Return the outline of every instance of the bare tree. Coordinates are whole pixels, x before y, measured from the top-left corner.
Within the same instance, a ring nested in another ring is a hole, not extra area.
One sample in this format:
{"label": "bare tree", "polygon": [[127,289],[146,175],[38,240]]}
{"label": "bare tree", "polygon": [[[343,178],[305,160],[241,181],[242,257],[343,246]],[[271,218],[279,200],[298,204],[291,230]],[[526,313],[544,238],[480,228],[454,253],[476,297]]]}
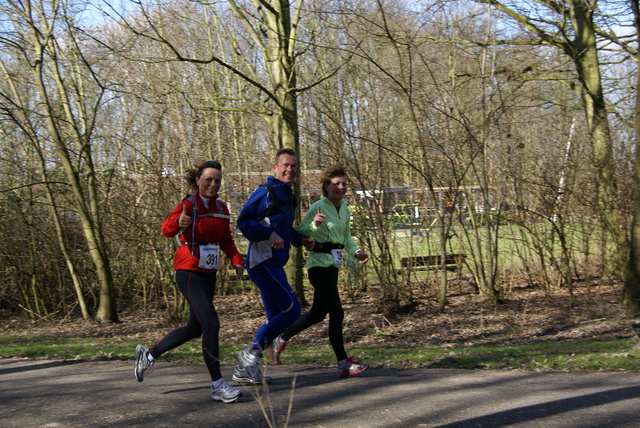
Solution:
{"label": "bare tree", "polygon": [[[77,214],[87,243],[88,253],[95,267],[100,295],[96,318],[99,322],[117,321],[115,295],[106,245],[104,241],[100,211],[100,201],[92,151],[92,133],[104,91],[92,72],[90,63],[84,54],[74,25],[71,6],[54,1],[37,3],[28,1],[19,3],[9,2],[3,4],[2,12],[10,21],[14,31],[5,33],[2,47],[12,54],[12,64],[5,64],[4,77],[9,84],[16,86],[27,84],[33,87],[32,100],[20,100],[18,93],[8,88],[3,94],[6,114],[18,124],[29,140],[37,146],[39,152],[51,147],[55,152],[55,163],[59,163],[71,192],[69,196],[73,209]],[[22,70],[28,70],[27,76],[17,74],[10,68],[17,63],[22,64]],[[56,216],[55,224],[58,228],[58,238],[62,240],[61,220]],[[49,199],[53,212],[57,213],[57,201]],[[42,157],[41,165],[47,165],[54,160]],[[73,262],[69,259],[68,266],[73,275]],[[75,291],[80,292],[77,282]]]}
{"label": "bare tree", "polygon": [[611,274],[615,276],[626,260],[627,248],[626,236],[620,225],[619,211],[615,200],[616,190],[615,173],[612,158],[612,142],[602,81],[597,43],[598,27],[595,20],[598,12],[597,1],[571,0],[552,2],[537,0],[527,3],[490,0],[472,0],[477,3],[487,4],[524,29],[531,36],[528,41],[522,40],[517,42],[556,47],[572,61],[575,67],[575,80],[580,84],[579,89],[582,96],[584,113],[588,128],[593,155],[592,162],[596,173],[597,211],[602,223],[603,239],[606,260]]}
{"label": "bare tree", "polygon": [[[640,313],[640,66],[637,70],[636,87],[636,100],[634,116],[634,122],[636,134],[635,141],[635,154],[634,185],[632,213],[632,220],[630,236],[630,254],[626,276],[626,281],[624,291],[624,299],[625,305],[630,312],[635,314]],[[638,0],[631,0],[631,6],[633,11],[637,42],[640,43],[640,8]],[[636,64],[638,64],[640,59],[636,50]]]}

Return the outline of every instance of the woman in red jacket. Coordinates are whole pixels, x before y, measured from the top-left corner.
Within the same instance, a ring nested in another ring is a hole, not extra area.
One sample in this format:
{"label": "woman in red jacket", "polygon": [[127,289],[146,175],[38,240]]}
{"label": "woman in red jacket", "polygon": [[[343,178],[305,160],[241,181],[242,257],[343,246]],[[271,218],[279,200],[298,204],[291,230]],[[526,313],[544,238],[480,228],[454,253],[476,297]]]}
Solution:
{"label": "woman in red jacket", "polygon": [[161,341],[151,348],[138,344],[135,349],[135,375],[138,381],[142,383],[145,370],[151,367],[156,359],[164,353],[202,335],[202,348],[204,359],[212,380],[212,399],[228,403],[234,402],[242,395],[240,391],[227,384],[221,376],[219,357],[219,322],[217,313],[213,303],[216,281],[216,277],[221,251],[230,259],[240,280],[244,272],[244,261],[237,249],[231,234],[229,210],[218,198],[222,175],[220,162],[208,161],[191,171],[187,177],[188,183],[196,189],[195,193],[184,198],[162,224],[161,229],[164,237],[175,237],[179,244],[174,256],[174,267],[177,286],[189,304],[190,308],[187,324],[168,333]]}

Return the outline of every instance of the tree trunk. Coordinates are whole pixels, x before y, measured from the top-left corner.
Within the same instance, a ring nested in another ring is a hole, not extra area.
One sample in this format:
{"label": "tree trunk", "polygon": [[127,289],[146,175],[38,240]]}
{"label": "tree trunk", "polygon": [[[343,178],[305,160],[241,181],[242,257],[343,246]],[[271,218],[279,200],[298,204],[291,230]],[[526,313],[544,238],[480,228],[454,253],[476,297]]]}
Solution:
{"label": "tree trunk", "polygon": [[623,269],[626,258],[627,244],[625,234],[620,228],[619,211],[615,203],[616,190],[612,160],[612,143],[607,114],[607,110],[602,88],[593,17],[593,9],[588,6],[584,0],[571,0],[571,21],[576,33],[573,48],[573,59],[579,75],[579,79],[583,86],[582,94],[586,118],[589,129],[593,154],[593,164],[597,174],[597,202],[598,212],[603,226],[606,263],[612,275],[619,276]]}
{"label": "tree trunk", "polygon": [[[58,54],[54,33],[57,16],[54,12],[44,38],[34,21],[29,22],[29,39],[34,50],[35,61],[32,70],[34,80],[41,99],[41,107],[51,139],[54,144],[72,190],[72,200],[79,217],[92,261],[96,269],[100,293],[99,307],[96,316],[97,322],[117,322],[117,317],[113,284],[106,248],[101,229],[102,225],[99,216],[97,187],[89,137],[91,130],[83,108],[76,109],[71,107],[71,99],[84,108],[85,98],[81,91],[87,88],[78,88],[76,93],[72,93],[66,85],[60,71],[65,65],[57,62]],[[76,144],[75,156],[81,157],[84,168],[80,171],[76,169],[72,157],[74,152],[66,146],[68,140]],[[51,73],[48,77],[53,81],[53,88],[48,86],[45,70]],[[86,183],[81,183],[81,177],[86,177]],[[58,105],[54,106],[53,98]],[[32,6],[28,1],[28,8]]]}
{"label": "tree trunk", "polygon": [[[636,94],[635,117],[636,140],[635,147],[634,184],[632,215],[632,221],[630,233],[630,250],[623,293],[623,299],[626,309],[632,314],[640,314],[640,69],[639,67],[637,73]],[[632,0],[632,5],[637,38],[640,42],[640,10],[638,0]],[[639,58],[640,60],[640,54],[636,53]]]}
{"label": "tree trunk", "polygon": [[[296,88],[296,80],[293,57],[293,47],[295,35],[292,26],[290,4],[288,0],[281,1],[269,0],[270,8],[261,8],[261,15],[267,41],[264,51],[274,103],[273,114],[268,117],[271,133],[272,142],[276,150],[286,147],[294,149],[298,156],[298,171],[302,170],[299,142],[297,99],[294,89]],[[305,305],[303,281],[303,249],[292,248],[291,259],[294,263],[289,265],[287,269],[294,290],[298,296],[301,304]],[[300,201],[300,179],[298,175],[293,189],[296,196],[296,200]],[[301,211],[297,208],[296,213],[296,224],[301,221]]]}

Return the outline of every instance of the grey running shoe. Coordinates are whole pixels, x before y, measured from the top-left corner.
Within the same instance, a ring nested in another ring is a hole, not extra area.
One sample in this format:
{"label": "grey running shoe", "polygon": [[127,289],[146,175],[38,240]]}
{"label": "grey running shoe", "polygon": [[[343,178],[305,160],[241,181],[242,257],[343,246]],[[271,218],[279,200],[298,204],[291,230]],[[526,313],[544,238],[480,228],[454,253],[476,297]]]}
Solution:
{"label": "grey running shoe", "polygon": [[134,352],[135,358],[135,367],[134,371],[136,379],[140,382],[142,382],[144,373],[147,369],[153,366],[154,362],[149,360],[148,357],[149,348],[142,345],[137,345]]}
{"label": "grey running shoe", "polygon": [[261,371],[259,366],[250,366],[244,367],[237,365],[232,376],[233,380],[240,383],[254,384],[263,383],[261,382],[267,383],[271,382],[271,377],[267,376],[262,376]]}
{"label": "grey running shoe", "polygon": [[221,401],[224,403],[231,403],[236,401],[242,396],[242,392],[230,386],[227,382],[223,381],[222,385],[218,388],[214,388],[212,383],[212,399],[215,401]]}
{"label": "grey running shoe", "polygon": [[256,366],[259,365],[262,357],[262,353],[258,350],[250,346],[238,352],[238,358],[242,367]]}
{"label": "grey running shoe", "polygon": [[369,368],[369,365],[364,363],[360,363],[353,360],[353,356],[343,360],[338,363],[337,367],[340,377],[347,377],[350,375],[357,374],[362,372]]}
{"label": "grey running shoe", "polygon": [[270,346],[270,354],[271,360],[274,365],[281,365],[282,363],[280,358],[280,354],[284,351],[286,346],[286,342],[279,336],[275,339],[274,339]]}

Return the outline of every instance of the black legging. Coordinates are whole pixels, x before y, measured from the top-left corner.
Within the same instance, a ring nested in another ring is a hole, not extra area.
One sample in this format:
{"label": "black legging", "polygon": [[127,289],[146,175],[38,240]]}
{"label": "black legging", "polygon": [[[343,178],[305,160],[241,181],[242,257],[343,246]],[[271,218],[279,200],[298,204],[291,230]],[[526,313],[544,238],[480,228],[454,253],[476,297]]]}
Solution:
{"label": "black legging", "polygon": [[178,288],[190,305],[190,309],[187,324],[172,331],[151,349],[150,353],[154,359],[160,356],[166,352],[202,335],[202,350],[205,363],[211,376],[212,382],[222,378],[220,367],[219,354],[219,322],[217,313],[213,304],[213,300],[216,283],[216,274],[181,270],[177,270],[175,276]]}
{"label": "black legging", "polygon": [[327,267],[313,267],[308,270],[308,276],[311,283],[314,288],[314,298],[312,306],[308,312],[302,314],[293,325],[288,328],[282,336],[283,340],[287,341],[292,337],[311,326],[321,322],[329,313],[329,323],[328,332],[330,343],[337,358],[338,362],[348,357],[344,348],[343,333],[342,327],[344,318],[344,312],[341,303],[338,291],[338,277],[339,269],[333,266]]}

